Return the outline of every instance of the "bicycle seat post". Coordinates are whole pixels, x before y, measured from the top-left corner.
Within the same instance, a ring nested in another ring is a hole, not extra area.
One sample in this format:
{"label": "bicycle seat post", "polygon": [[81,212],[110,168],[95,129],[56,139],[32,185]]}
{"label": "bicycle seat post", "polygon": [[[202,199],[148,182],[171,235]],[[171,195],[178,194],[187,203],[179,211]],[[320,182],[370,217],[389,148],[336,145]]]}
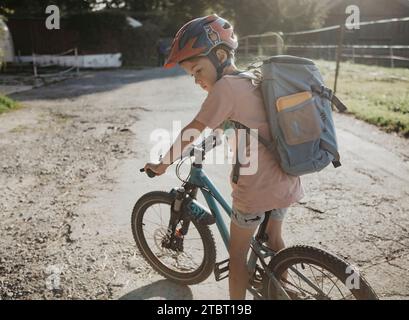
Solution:
{"label": "bicycle seat post", "polygon": [[259,227],[256,235],[255,238],[257,241],[262,243],[267,241],[268,239],[268,235],[266,234],[266,230],[271,213],[271,210],[265,213],[265,217],[262,223]]}

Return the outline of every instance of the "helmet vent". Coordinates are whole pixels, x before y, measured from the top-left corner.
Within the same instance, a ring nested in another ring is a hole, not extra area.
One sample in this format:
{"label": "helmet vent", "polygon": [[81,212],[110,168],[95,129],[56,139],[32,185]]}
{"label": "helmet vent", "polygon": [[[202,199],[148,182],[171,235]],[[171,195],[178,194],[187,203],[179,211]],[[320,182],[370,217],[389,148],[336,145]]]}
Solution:
{"label": "helmet vent", "polygon": [[231,27],[231,26],[227,21],[223,26],[224,29],[230,29]]}

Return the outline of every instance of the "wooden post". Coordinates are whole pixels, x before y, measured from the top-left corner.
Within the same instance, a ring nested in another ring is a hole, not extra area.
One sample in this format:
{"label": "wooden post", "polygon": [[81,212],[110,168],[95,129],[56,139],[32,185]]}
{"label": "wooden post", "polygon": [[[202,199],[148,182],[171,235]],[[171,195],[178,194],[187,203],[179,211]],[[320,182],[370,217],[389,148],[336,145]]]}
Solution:
{"label": "wooden post", "polygon": [[353,44],[352,49],[352,60],[354,64],[355,62],[355,47]]}
{"label": "wooden post", "polygon": [[33,68],[34,76],[36,79],[38,75],[37,72],[37,68],[36,63],[35,54],[34,52],[32,53],[33,59]]}
{"label": "wooden post", "polygon": [[336,68],[334,86],[333,93],[336,94],[337,88],[338,79],[340,66],[340,62],[342,57],[343,41],[344,37],[344,25],[340,25],[340,29],[339,34],[338,44],[336,56]]}
{"label": "wooden post", "polygon": [[394,68],[394,54],[392,46],[390,49],[390,56],[391,64],[391,68]]}
{"label": "wooden post", "polygon": [[264,38],[258,37],[258,56],[263,56],[264,54],[263,43],[263,39]]}
{"label": "wooden post", "polygon": [[74,51],[75,52],[75,56],[76,70],[76,75],[79,76],[79,61],[78,54],[78,50],[76,47]]}
{"label": "wooden post", "polygon": [[276,42],[276,55],[282,55],[283,53],[283,48],[284,46],[279,35],[276,34],[275,36]]}

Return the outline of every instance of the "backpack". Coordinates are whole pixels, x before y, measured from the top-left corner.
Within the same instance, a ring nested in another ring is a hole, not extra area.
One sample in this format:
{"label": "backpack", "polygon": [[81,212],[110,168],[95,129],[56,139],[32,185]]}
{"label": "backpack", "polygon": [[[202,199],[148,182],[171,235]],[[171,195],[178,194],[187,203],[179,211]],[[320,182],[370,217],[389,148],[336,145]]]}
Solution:
{"label": "backpack", "polygon": [[[283,171],[294,176],[299,176],[320,171],[332,163],[335,168],[341,166],[334,123],[332,117],[332,103],[341,113],[348,109],[332,92],[330,88],[325,87],[321,74],[313,61],[300,57],[281,55],[271,57],[262,63],[261,72],[241,72],[239,76],[260,82],[262,93],[270,130],[273,142],[268,141],[261,136],[257,136],[258,141],[270,150],[278,161]],[[233,168],[233,182],[237,183],[239,176],[240,164],[236,155],[236,162]],[[233,121],[235,127],[239,129],[246,129],[248,135],[255,134],[248,127]]]}

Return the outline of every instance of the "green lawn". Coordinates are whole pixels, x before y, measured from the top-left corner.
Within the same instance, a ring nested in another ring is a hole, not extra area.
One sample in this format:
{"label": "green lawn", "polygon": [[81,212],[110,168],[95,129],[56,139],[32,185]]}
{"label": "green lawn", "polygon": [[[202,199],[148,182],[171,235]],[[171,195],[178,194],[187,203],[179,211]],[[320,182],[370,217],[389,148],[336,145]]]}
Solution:
{"label": "green lawn", "polygon": [[[388,132],[395,132],[402,136],[409,138],[409,69],[397,68],[389,68],[356,64],[349,62],[342,62],[340,69],[340,73],[338,81],[337,96],[347,105],[349,113],[353,114],[355,117],[375,125]],[[333,88],[335,72],[335,62],[321,60],[316,62],[322,73],[328,87]],[[242,68],[245,67],[249,60],[239,60],[238,66]]]}
{"label": "green lawn", "polygon": [[[395,132],[409,139],[409,69],[395,68],[389,68],[356,64],[347,62],[341,64],[340,71],[340,76],[338,82],[337,96],[347,105],[349,112],[353,114],[358,118],[378,126],[388,132]],[[335,70],[335,62],[319,61],[317,63],[321,70],[328,86],[333,87]]]}
{"label": "green lawn", "polygon": [[5,96],[0,94],[0,114],[9,110],[17,108],[19,106],[18,103],[11,99]]}

